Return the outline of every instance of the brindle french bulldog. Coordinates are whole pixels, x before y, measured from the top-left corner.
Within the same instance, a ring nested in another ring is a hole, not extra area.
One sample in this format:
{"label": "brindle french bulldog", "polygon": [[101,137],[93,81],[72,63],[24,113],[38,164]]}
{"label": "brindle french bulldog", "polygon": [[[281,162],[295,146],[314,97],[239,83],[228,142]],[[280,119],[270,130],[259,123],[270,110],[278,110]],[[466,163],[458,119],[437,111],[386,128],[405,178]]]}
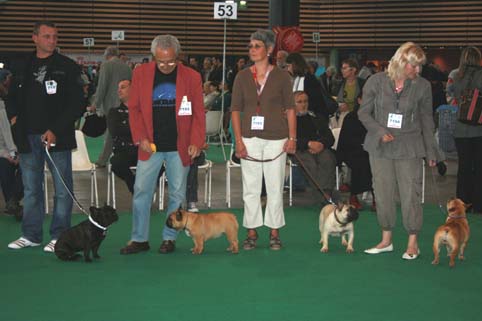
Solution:
{"label": "brindle french bulldog", "polygon": [[76,252],[83,251],[85,262],[91,262],[90,253],[92,251],[93,257],[97,259],[101,257],[98,254],[98,250],[102,241],[104,240],[108,226],[118,220],[118,216],[114,208],[107,205],[101,208],[90,207],[90,218],[82,222],[77,225],[66,230],[61,234],[55,245],[55,253],[59,259],[66,261],[74,261],[82,256]]}

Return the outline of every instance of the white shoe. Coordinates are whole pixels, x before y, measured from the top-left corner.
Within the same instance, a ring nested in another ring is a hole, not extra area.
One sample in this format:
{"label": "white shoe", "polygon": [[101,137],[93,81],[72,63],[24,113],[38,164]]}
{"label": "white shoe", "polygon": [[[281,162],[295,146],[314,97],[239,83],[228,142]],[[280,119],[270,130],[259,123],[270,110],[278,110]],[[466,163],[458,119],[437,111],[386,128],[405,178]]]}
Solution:
{"label": "white shoe", "polygon": [[55,250],[55,245],[57,241],[58,240],[53,239],[43,248],[44,252],[46,252],[53,253]]}
{"label": "white shoe", "polygon": [[390,244],[389,246],[382,248],[376,248],[376,247],[364,250],[365,253],[368,254],[378,254],[386,252],[392,252],[393,250],[393,244]]}
{"label": "white shoe", "polygon": [[407,260],[412,260],[417,259],[420,254],[420,249],[418,249],[417,254],[409,254],[406,252],[402,255],[402,259]]}
{"label": "white shoe", "polygon": [[20,237],[20,238],[8,244],[8,248],[18,250],[16,249],[21,249],[27,247],[33,247],[38,246],[41,244],[32,242],[25,238],[24,237]]}
{"label": "white shoe", "polygon": [[188,206],[188,207],[187,211],[189,212],[198,213],[199,211],[195,202],[190,202]]}

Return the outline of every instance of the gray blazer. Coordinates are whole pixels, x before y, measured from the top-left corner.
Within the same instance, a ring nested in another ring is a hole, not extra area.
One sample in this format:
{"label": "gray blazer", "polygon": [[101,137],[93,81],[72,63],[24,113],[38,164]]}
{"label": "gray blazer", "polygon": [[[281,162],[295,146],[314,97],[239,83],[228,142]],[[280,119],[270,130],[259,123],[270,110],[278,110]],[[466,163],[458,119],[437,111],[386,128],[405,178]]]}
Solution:
{"label": "gray blazer", "polygon": [[119,58],[115,57],[101,64],[99,79],[95,95],[94,105],[100,114],[107,115],[110,109],[119,106],[120,102],[117,91],[119,81],[126,79],[131,79],[132,72],[129,66],[123,63]]}
{"label": "gray blazer", "polygon": [[14,143],[12,136],[10,123],[8,119],[3,99],[0,98],[0,157],[5,158],[9,157],[11,152],[18,151]]}
{"label": "gray blazer", "polygon": [[[402,125],[400,129],[394,128],[388,128],[388,118],[390,113],[396,113],[396,106],[397,96],[394,89],[394,84],[385,72],[381,72],[369,77],[363,89],[363,100],[358,113],[359,119],[368,131],[364,143],[364,148],[372,157],[391,159],[407,159],[427,157],[428,160],[436,160],[436,142],[434,134],[434,125],[432,113],[432,101],[431,86],[428,81],[420,77],[413,80],[406,80],[399,99],[399,113],[403,115]],[[396,138],[391,142],[382,144],[381,139],[384,134],[391,134]]]}

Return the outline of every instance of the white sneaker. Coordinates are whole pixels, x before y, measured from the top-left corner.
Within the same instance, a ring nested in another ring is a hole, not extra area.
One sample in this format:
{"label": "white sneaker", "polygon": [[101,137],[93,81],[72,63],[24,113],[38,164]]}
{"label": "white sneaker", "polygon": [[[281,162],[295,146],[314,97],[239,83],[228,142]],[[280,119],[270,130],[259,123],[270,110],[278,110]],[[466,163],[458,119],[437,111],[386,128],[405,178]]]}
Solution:
{"label": "white sneaker", "polygon": [[55,250],[55,245],[57,241],[58,240],[53,239],[43,248],[44,252],[46,252],[53,253]]}
{"label": "white sneaker", "polygon": [[8,248],[18,250],[16,249],[21,249],[27,247],[33,247],[38,246],[41,244],[32,242],[25,238],[24,237],[20,237],[20,238],[8,244]]}
{"label": "white sneaker", "polygon": [[188,208],[187,211],[189,212],[198,213],[199,211],[199,209],[197,207],[196,202],[191,202],[188,204]]}

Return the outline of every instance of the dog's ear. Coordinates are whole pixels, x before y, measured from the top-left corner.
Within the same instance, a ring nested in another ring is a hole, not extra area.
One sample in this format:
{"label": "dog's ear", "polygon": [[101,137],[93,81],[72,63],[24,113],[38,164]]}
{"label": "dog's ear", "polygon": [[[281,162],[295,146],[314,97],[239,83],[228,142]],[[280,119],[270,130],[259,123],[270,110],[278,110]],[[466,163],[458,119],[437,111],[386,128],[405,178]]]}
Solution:
{"label": "dog's ear", "polygon": [[176,213],[176,220],[178,221],[182,221],[182,213],[181,208],[180,206]]}

